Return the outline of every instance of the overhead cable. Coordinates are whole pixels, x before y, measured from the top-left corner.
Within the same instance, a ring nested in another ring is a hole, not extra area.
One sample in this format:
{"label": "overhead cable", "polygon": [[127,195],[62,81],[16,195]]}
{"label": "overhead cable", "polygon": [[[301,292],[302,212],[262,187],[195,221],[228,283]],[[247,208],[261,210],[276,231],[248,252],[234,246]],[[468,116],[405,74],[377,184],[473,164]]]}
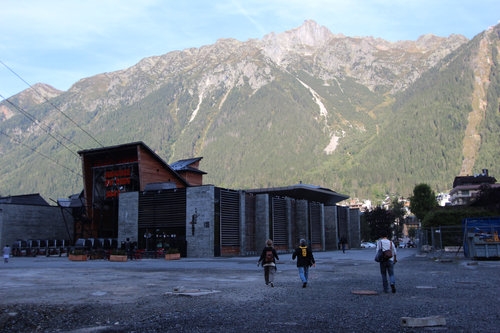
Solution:
{"label": "overhead cable", "polygon": [[[50,128],[46,127],[44,128],[41,121],[38,120],[33,116],[17,105],[13,103],[9,100],[5,98],[1,93],[0,97],[4,99],[5,103],[6,102],[15,108],[40,127],[45,132],[51,137],[73,154],[77,156],[79,156],[77,153],[72,150],[66,145],[57,138],[50,132]],[[64,139],[69,141],[72,142],[71,140],[65,137],[63,137]],[[77,145],[81,150],[82,148]]]}
{"label": "overhead cable", "polygon": [[34,152],[48,159],[54,163],[62,167],[76,175],[80,177],[84,177],[81,174],[61,164],[56,160],[55,160],[49,156],[40,152],[35,149],[30,147],[27,145],[16,139],[4,132],[5,131],[0,130],[0,133],[6,136],[12,140],[16,143],[21,145]]}
{"label": "overhead cable", "polygon": [[2,61],[0,59],[0,63],[29,87],[41,97],[70,121],[78,128],[87,135],[93,140],[101,147],[105,146],[101,143],[87,131],[84,129],[79,125],[70,117],[43,95],[39,92],[30,84],[19,75]]}

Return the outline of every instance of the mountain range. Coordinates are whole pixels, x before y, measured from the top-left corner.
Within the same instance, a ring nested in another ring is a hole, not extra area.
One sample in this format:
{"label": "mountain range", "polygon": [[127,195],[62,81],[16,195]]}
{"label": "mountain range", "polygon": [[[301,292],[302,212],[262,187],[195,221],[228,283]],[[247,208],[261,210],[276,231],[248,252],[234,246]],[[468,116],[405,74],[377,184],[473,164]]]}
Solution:
{"label": "mountain range", "polygon": [[270,33],[262,38],[245,41],[222,39],[213,44],[145,58],[132,67],[81,79],[66,91],[58,91],[49,85],[38,83],[0,103],[0,196],[39,193],[48,198],[64,197],[80,191],[83,187],[79,150],[143,141],[168,163],[191,157],[204,157],[199,167],[207,173],[203,182],[233,189],[286,186],[300,182],[319,185],[356,198],[379,200],[388,195],[408,197],[417,183],[428,183],[437,193],[450,191],[455,176],[476,174],[487,168],[491,176],[500,175],[497,157],[500,151],[500,92],[499,49],[500,25],[485,30],[470,40],[460,34],[443,37],[424,35],[414,41],[391,42],[375,37],[350,37],[334,33],[312,21],[305,21],[303,25],[280,34]]}

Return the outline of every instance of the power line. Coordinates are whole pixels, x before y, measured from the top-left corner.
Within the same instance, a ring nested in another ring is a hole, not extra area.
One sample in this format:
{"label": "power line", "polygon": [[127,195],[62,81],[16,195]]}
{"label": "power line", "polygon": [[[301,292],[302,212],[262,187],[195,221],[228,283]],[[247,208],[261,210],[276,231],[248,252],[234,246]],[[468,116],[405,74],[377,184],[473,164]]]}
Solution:
{"label": "power line", "polygon": [[[28,118],[36,124],[46,132],[46,133],[69,151],[74,154],[74,155],[79,156],[79,155],[50,133],[50,129],[46,127],[42,126],[42,122],[37,119],[33,116],[17,105],[13,103],[9,100],[5,98],[1,93],[0,97],[4,99],[4,101],[5,101],[11,105]],[[71,140],[61,135],[64,139],[69,141],[73,143]],[[81,150],[82,148],[77,145]]]}
{"label": "power line", "polygon": [[1,130],[0,129],[0,133],[6,136],[12,140],[16,143],[21,145],[42,156],[48,159],[54,163],[79,176],[79,177],[83,177],[81,174],[61,164],[57,161],[46,155],[40,152],[33,148],[32,148],[18,140],[7,134]]}
{"label": "power line", "polygon": [[88,132],[79,125],[70,117],[48,99],[39,92],[30,84],[19,75],[2,61],[0,59],[0,63],[12,73],[31,88],[34,91],[48,103],[58,111],[70,121],[79,129],[87,135],[93,140],[101,147],[105,146],[101,143]]}

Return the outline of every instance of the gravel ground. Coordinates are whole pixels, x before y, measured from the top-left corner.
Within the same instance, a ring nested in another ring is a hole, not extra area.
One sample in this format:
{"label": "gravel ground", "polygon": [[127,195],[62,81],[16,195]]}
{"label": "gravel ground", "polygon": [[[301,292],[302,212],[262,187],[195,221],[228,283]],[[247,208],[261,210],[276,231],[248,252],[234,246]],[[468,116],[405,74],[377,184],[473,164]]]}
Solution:
{"label": "gravel ground", "polygon": [[[373,250],[350,250],[344,255],[340,252],[316,252],[317,268],[311,268],[309,286],[303,289],[295,265],[288,254],[281,254],[274,288],[264,285],[262,269],[256,267],[256,258],[182,259],[174,263],[159,259],[154,259],[123,263],[113,263],[102,261],[74,263],[64,258],[13,258],[9,264],[1,265],[0,274],[2,279],[0,309],[0,331],[6,332],[300,332],[500,332],[500,261],[472,261],[453,255],[436,258],[431,255],[420,255],[411,249],[402,249],[395,268],[397,293],[383,294],[377,263],[373,262]],[[440,315],[447,321],[444,326],[404,327],[401,323],[401,317],[421,318]],[[376,295],[358,295],[357,291],[374,291]]]}

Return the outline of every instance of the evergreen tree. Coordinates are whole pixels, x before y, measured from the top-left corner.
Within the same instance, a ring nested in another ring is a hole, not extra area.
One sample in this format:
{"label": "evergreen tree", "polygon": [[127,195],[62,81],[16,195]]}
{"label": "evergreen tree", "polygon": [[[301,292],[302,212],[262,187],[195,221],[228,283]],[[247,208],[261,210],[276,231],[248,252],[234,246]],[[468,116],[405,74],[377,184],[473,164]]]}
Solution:
{"label": "evergreen tree", "polygon": [[422,222],[424,218],[433,208],[437,207],[437,203],[436,196],[434,192],[428,184],[421,183],[415,186],[413,191],[413,195],[410,199],[410,208],[413,213]]}
{"label": "evergreen tree", "polygon": [[393,224],[395,220],[394,212],[385,209],[381,207],[377,207],[372,210],[364,213],[366,221],[370,227],[371,239],[378,239],[383,231],[388,233],[386,234],[392,235]]}

